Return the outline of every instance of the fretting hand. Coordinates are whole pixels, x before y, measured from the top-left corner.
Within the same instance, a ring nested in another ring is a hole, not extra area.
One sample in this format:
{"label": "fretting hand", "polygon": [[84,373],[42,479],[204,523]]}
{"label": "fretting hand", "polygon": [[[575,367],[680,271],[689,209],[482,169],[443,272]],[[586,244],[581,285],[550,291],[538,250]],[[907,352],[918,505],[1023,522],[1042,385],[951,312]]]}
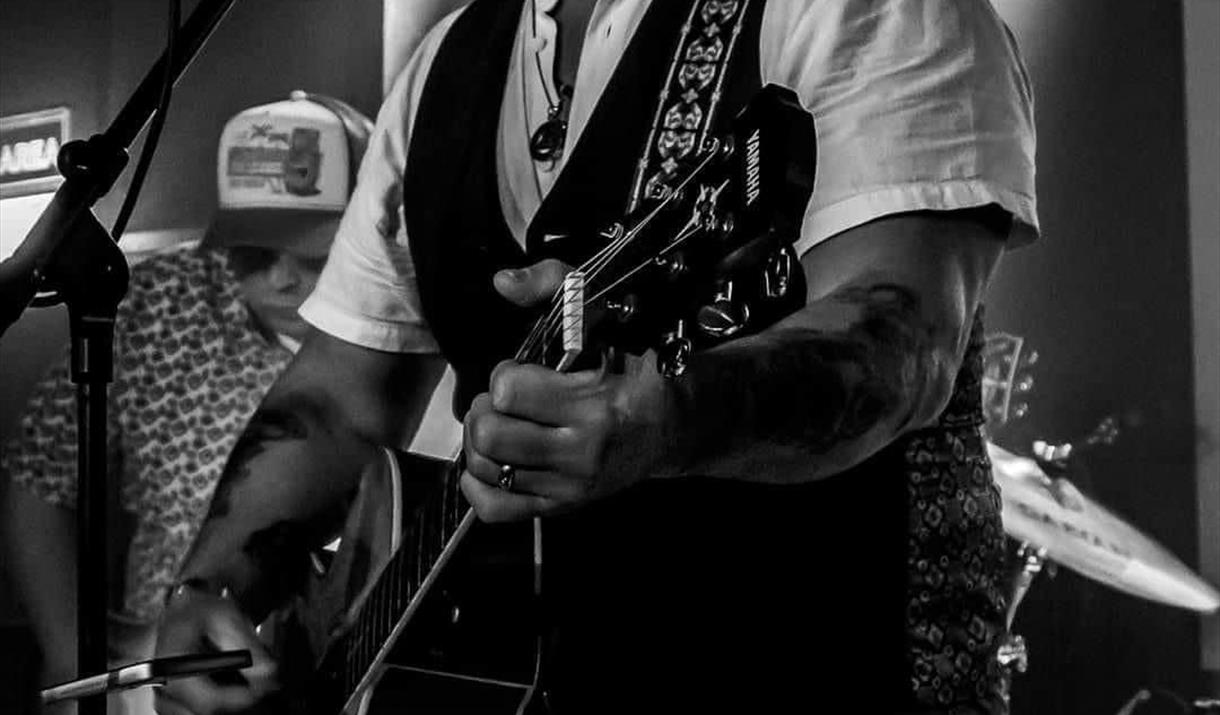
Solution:
{"label": "fretting hand", "polygon": [[[481,518],[488,521],[507,521],[567,511],[620,490],[663,469],[671,437],[667,425],[672,412],[669,387],[655,369],[655,356],[650,353],[640,357],[628,357],[621,373],[602,368],[562,374],[546,367],[504,361],[491,374],[489,392],[476,396],[464,420],[464,451],[468,471],[462,477],[462,490]],[[550,299],[561,285],[568,268],[556,260],[547,260],[520,270],[500,271],[493,280],[498,293],[519,306],[533,306]]]}

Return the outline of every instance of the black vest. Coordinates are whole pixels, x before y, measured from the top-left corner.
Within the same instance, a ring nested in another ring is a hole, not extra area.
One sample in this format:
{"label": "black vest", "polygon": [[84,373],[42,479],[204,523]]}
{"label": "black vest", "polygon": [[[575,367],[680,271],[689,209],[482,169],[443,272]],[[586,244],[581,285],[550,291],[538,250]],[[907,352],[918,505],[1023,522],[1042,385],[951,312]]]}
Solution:
{"label": "black vest", "polygon": [[[553,668],[558,701],[572,712],[724,712],[740,697],[756,712],[759,701],[822,703],[830,693],[866,684],[869,699],[860,711],[886,712],[882,703],[910,690],[903,642],[908,501],[901,444],[896,444],[849,473],[809,485],[778,487],[699,478],[648,482],[569,517],[547,520],[547,586],[559,634]],[[451,27],[431,68],[414,123],[404,182],[404,211],[424,314],[443,352],[460,376],[454,411],[460,418],[474,395],[485,390],[494,363],[512,355],[528,327],[527,318],[493,292],[491,277],[500,268],[530,264],[548,255],[539,241],[542,234],[593,234],[625,212],[635,169],[690,0],[655,0],[642,20],[560,177],[530,225],[524,252],[503,221],[496,176],[498,121],[522,0],[476,0]],[[761,85],[758,64],[759,30],[764,2],[751,3],[716,120],[723,126]],[[563,245],[560,256],[572,265],[599,247]]]}
{"label": "black vest", "polygon": [[[530,264],[545,257],[558,257],[575,266],[600,247],[593,241],[570,240],[541,244],[543,234],[591,236],[625,214],[636,163],[651,126],[656,104],[680,28],[691,8],[688,0],[657,1],[645,15],[557,181],[529,226],[525,252],[511,235],[502,217],[496,177],[496,144],[500,108],[522,1],[474,2],[450,29],[432,66],[414,124],[404,182],[404,210],[424,313],[439,345],[458,373],[459,385],[453,410],[460,418],[474,395],[485,390],[490,370],[498,360],[511,356],[524,336],[529,316],[507,305],[492,289],[491,275],[499,269]],[[713,131],[721,130],[760,87],[757,46],[758,28],[764,2],[753,2],[735,55]]]}

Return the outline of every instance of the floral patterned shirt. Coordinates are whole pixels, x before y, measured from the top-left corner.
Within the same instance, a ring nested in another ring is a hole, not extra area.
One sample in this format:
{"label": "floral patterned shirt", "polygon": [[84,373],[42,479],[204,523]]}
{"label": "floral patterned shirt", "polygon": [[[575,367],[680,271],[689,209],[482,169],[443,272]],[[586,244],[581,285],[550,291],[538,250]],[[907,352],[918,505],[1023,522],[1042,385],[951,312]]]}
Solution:
{"label": "floral patterned shirt", "polygon": [[[152,257],[133,268],[128,295],[120,307],[115,330],[115,375],[109,391],[108,459],[111,483],[121,485],[121,506],[134,522],[126,560],[124,596],[120,614],[141,621],[154,620],[205,515],[226,458],[245,424],[291,356],[290,351],[260,334],[241,299],[223,253],[178,249]],[[77,495],[75,386],[70,382],[67,359],[53,367],[37,387],[21,420],[18,435],[0,452],[0,471],[49,503],[74,509]]]}

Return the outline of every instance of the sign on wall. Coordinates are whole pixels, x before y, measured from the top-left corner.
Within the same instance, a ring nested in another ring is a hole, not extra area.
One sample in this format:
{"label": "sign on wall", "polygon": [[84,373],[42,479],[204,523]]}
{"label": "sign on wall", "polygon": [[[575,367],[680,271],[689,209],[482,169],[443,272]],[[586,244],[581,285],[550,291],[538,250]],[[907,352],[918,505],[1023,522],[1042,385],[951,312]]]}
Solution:
{"label": "sign on wall", "polygon": [[56,167],[56,160],[60,146],[67,140],[70,132],[70,109],[63,107],[4,117],[0,117],[0,199],[53,191],[62,179]]}

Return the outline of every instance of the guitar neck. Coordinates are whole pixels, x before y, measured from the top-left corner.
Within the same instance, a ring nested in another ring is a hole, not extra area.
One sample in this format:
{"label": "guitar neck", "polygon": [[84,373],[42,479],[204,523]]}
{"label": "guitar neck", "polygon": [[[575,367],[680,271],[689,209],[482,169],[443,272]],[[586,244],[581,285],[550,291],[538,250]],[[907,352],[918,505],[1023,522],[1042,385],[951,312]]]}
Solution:
{"label": "guitar neck", "polygon": [[[343,694],[345,713],[371,684],[382,663],[477,516],[460,493],[461,460],[442,460],[400,451],[397,462],[408,479],[398,479],[405,493],[399,503],[412,505],[401,528],[402,540],[365,596],[347,631],[328,646],[319,671],[329,676]],[[548,343],[557,336],[561,339],[558,369],[566,369],[580,350],[584,289],[583,274],[575,270],[565,279],[563,289],[556,295],[552,310],[538,320],[515,356],[521,362],[545,363]]]}
{"label": "guitar neck", "polygon": [[365,596],[346,631],[331,643],[323,657],[321,671],[329,677],[342,693],[346,711],[355,699],[367,688],[398,637],[418,608],[446,563],[476,518],[459,491],[460,472],[454,462],[403,453],[397,459],[410,479],[399,480],[411,491],[402,502],[414,505],[404,518],[401,542]]}

